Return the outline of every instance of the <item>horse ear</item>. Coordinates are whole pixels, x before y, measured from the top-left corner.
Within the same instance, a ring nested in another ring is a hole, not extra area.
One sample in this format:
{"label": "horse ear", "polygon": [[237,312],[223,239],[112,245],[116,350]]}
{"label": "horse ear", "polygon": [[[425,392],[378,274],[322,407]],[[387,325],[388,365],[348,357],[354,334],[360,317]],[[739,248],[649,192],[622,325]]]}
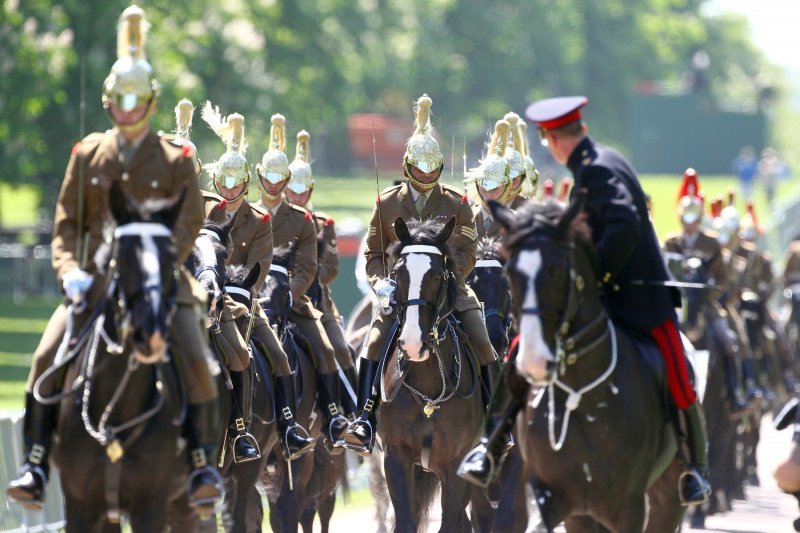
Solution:
{"label": "horse ear", "polygon": [[560,232],[565,232],[570,226],[572,222],[581,211],[583,211],[586,199],[587,193],[588,192],[586,188],[582,188],[575,191],[575,195],[565,211],[561,216],[558,221],[557,227]]}
{"label": "horse ear", "polygon": [[442,229],[437,237],[437,240],[442,243],[445,243],[450,237],[455,227],[456,218],[452,216]]}
{"label": "horse ear", "polygon": [[115,181],[113,181],[110,187],[109,194],[109,207],[112,215],[118,225],[123,225],[130,222],[133,218],[133,214],[129,206],[129,199],[119,184]]}
{"label": "horse ear", "polygon": [[251,289],[259,279],[261,272],[261,267],[260,263],[256,263],[250,271],[243,282],[244,288]]}
{"label": "horse ear", "polygon": [[513,210],[498,202],[491,199],[488,203],[492,215],[497,222],[507,230],[510,229],[514,221],[514,214]]}
{"label": "horse ear", "polygon": [[404,243],[410,240],[411,238],[409,230],[404,220],[399,216],[395,221],[394,226],[394,230],[397,237],[399,241]]}

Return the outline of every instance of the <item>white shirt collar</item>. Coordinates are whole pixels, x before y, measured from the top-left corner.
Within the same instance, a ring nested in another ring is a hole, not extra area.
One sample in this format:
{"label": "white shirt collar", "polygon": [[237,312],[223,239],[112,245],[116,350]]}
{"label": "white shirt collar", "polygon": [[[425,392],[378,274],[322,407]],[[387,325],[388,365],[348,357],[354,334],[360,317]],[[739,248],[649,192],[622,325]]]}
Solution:
{"label": "white shirt collar", "polygon": [[130,141],[128,141],[122,137],[121,132],[117,129],[117,134],[118,146],[121,147],[124,142],[130,142],[135,152],[141,145],[145,138],[150,132],[149,126],[141,135],[134,139]]}

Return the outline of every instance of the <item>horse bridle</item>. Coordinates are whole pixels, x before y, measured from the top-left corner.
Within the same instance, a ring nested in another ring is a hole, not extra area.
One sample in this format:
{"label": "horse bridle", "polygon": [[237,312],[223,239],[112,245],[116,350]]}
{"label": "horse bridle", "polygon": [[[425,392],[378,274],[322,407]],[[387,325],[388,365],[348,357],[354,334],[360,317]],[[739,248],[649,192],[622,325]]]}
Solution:
{"label": "horse bridle", "polygon": [[440,323],[453,313],[453,307],[443,315],[441,313],[447,298],[449,284],[451,281],[452,274],[446,267],[446,257],[437,247],[429,245],[407,245],[400,250],[400,255],[404,255],[412,253],[420,253],[437,255],[441,256],[443,265],[443,280],[439,287],[436,304],[424,298],[420,298],[410,299],[400,304],[401,310],[398,317],[403,323],[408,307],[415,306],[422,306],[429,307],[433,312],[435,316],[433,327],[431,330],[430,335],[435,341],[439,340]]}
{"label": "horse bridle", "polygon": [[[106,301],[110,304],[117,303],[121,321],[114,312],[114,328],[122,333],[117,340],[103,331],[102,333],[109,352],[119,354],[123,352],[130,330],[130,324],[132,320],[132,311],[130,299],[125,293],[118,294],[119,284],[119,273],[117,261],[113,259],[110,265],[110,279],[106,292]],[[134,236],[143,239],[151,239],[155,237],[172,238],[173,234],[168,227],[160,223],[140,222],[133,222],[116,227],[114,231],[114,240],[118,242],[119,238]],[[175,312],[175,303],[177,292],[177,279],[167,294],[164,302],[167,312],[165,319],[165,323],[168,327]],[[146,295],[161,296],[163,289],[161,279],[147,279],[144,284],[141,291],[142,297]]]}
{"label": "horse bridle", "polygon": [[[503,326],[506,342],[509,340],[508,333],[512,324],[512,319],[510,311],[512,302],[510,295],[509,293],[503,311],[496,307],[483,307],[483,313],[484,319],[488,319],[489,317],[496,316],[500,319]],[[476,261],[474,268],[504,268],[498,259],[482,259]]]}
{"label": "horse bridle", "polygon": [[602,334],[588,344],[577,349],[580,341],[599,323],[606,321],[607,317],[605,312],[600,313],[591,321],[573,334],[569,335],[572,328],[572,323],[577,315],[583,300],[583,291],[585,287],[585,282],[582,276],[575,271],[573,258],[575,248],[574,243],[568,242],[547,240],[548,244],[568,248],[568,269],[570,280],[568,285],[567,302],[561,313],[537,307],[522,307],[519,312],[520,316],[533,315],[556,321],[555,345],[556,349],[555,360],[560,376],[566,372],[566,366],[575,364],[579,357],[590,351],[607,337],[610,331],[606,327]]}

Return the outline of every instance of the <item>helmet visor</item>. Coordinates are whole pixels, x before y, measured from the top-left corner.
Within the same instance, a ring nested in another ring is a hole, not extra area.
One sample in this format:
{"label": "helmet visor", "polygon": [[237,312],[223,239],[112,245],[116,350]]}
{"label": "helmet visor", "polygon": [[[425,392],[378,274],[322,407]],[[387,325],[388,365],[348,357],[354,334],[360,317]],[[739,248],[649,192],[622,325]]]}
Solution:
{"label": "helmet visor", "polygon": [[302,182],[293,181],[288,184],[287,188],[296,194],[302,194],[311,189],[306,183]]}
{"label": "helmet visor", "polygon": [[278,172],[270,172],[268,171],[262,175],[262,178],[272,184],[277,184],[289,178],[288,176]]}

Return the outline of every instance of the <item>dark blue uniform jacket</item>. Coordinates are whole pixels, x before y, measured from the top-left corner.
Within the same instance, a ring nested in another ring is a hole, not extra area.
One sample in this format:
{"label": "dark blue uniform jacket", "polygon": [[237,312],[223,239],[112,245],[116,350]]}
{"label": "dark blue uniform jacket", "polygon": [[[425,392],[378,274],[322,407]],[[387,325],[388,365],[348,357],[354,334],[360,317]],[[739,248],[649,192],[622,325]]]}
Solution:
{"label": "dark blue uniform jacket", "polygon": [[675,307],[680,307],[680,294],[676,288],[653,285],[632,285],[633,280],[656,282],[672,279],[663,259],[654,228],[649,218],[644,193],[633,169],[623,156],[613,149],[593,142],[586,136],[572,153],[567,163],[575,182],[573,193],[580,188],[587,188],[586,208],[594,242],[602,268],[601,277],[604,283],[604,293],[609,313],[614,320],[636,331],[649,334],[651,329],[668,320],[676,318]]}

